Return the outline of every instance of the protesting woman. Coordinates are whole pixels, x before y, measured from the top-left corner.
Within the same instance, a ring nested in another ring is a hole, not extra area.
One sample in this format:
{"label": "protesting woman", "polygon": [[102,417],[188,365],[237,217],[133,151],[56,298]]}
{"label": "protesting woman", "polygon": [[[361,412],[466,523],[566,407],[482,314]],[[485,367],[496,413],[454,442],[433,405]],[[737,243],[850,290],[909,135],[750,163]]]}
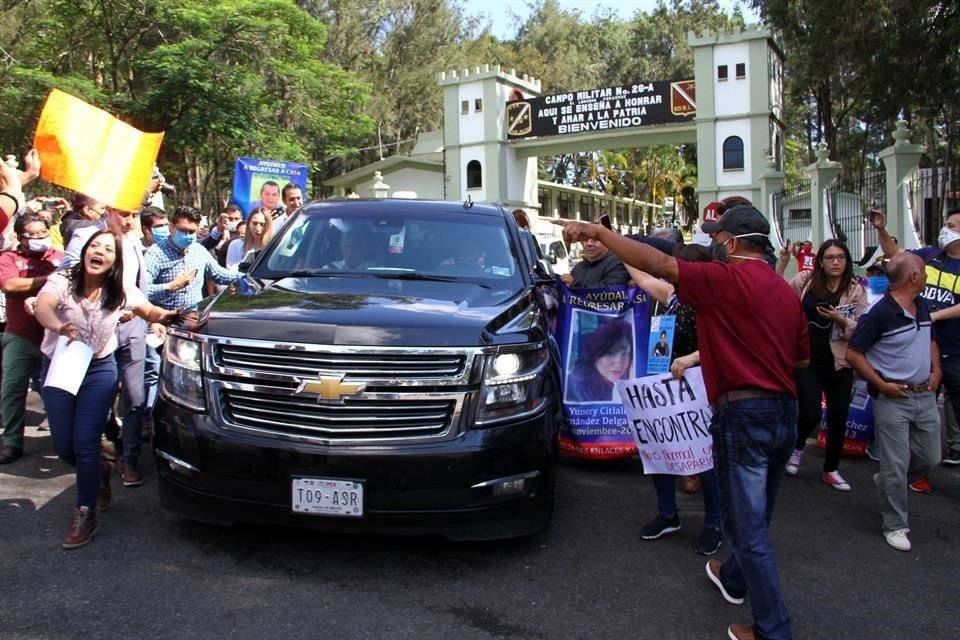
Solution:
{"label": "protesting woman", "polygon": [[92,236],[83,247],[79,261],[68,274],[52,274],[37,296],[35,317],[46,330],[41,347],[44,357],[44,377],[49,368],[60,337],[84,343],[93,354],[76,394],[51,386],[44,386],[42,393],[54,446],[59,457],[76,467],[77,499],[71,525],[62,545],[67,550],[85,545],[97,531],[97,509],[106,509],[110,502],[110,464],[100,459],[101,434],[117,387],[117,369],[114,353],[118,345],[115,328],[125,308],[150,322],[165,322],[176,316],[175,312],[165,311],[150,304],[137,288],[123,288],[121,238],[108,231],[99,231]]}
{"label": "protesting woman", "polygon": [[253,210],[246,220],[246,231],[244,237],[235,239],[231,242],[227,250],[226,265],[228,269],[236,269],[240,263],[253,259],[249,252],[262,250],[271,239],[274,232],[272,216],[268,209],[258,208]]}
{"label": "protesting woman", "polygon": [[[828,431],[822,480],[839,491],[850,491],[851,487],[838,471],[845,433],[854,373],[844,358],[848,340],[866,306],[867,296],[863,287],[853,277],[853,265],[849,250],[841,240],[831,239],[823,243],[817,252],[812,271],[802,272],[788,281],[801,299],[807,319],[811,352],[810,367],[796,370],[799,412],[796,444],[786,467],[786,473],[792,476],[798,473],[806,440],[821,421],[821,395],[825,395],[828,415]],[[790,258],[789,245],[780,250],[777,271],[782,274]]]}
{"label": "protesting woman", "polygon": [[[700,365],[695,311],[690,305],[677,305],[673,285],[627,265],[632,280],[651,297],[676,315],[674,343],[672,353],[671,373],[676,378],[682,377],[686,369]],[[702,482],[704,502],[704,524],[696,548],[698,554],[707,556],[715,554],[722,544],[720,493],[716,471],[711,469],[696,476],[683,477],[685,491],[692,493]],[[676,475],[652,474],[653,481],[657,497],[657,516],[640,529],[640,538],[646,540],[654,540],[681,528],[676,498]],[[675,248],[674,257],[691,262],[709,262],[712,258],[711,252],[703,246],[692,244]]]}

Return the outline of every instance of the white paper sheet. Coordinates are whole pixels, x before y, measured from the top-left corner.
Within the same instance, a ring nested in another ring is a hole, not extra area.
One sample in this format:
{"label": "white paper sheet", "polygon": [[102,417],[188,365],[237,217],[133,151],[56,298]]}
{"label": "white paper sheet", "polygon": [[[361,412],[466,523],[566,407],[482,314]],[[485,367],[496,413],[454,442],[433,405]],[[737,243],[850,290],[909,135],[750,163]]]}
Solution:
{"label": "white paper sheet", "polygon": [[93,350],[87,345],[76,340],[69,343],[66,337],[60,335],[43,385],[62,389],[76,396],[93,356]]}

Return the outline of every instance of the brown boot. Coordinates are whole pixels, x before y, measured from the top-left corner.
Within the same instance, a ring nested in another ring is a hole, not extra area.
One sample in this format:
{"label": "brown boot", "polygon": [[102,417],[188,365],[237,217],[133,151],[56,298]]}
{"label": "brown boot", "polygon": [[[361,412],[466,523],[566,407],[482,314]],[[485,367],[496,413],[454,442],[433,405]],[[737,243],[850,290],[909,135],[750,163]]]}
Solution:
{"label": "brown boot", "polygon": [[110,484],[113,466],[111,463],[105,460],[101,460],[101,466],[100,471],[101,475],[96,502],[98,511],[104,511],[108,509],[112,502],[112,492]]}
{"label": "brown boot", "polygon": [[95,508],[83,507],[79,507],[74,510],[73,519],[67,534],[62,543],[62,548],[69,550],[81,547],[87,544],[92,538],[97,531],[98,527]]}

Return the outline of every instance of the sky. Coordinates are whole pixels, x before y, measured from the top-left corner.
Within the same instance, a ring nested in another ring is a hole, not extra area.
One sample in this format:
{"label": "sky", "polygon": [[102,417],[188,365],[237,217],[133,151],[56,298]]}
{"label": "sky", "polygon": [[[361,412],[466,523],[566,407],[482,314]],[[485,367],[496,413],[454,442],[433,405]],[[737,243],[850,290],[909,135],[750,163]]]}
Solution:
{"label": "sky", "polygon": [[[492,25],[492,33],[500,39],[506,39],[514,37],[518,26],[526,19],[530,12],[530,8],[525,0],[463,0],[463,4],[468,15],[490,18]],[[601,8],[613,8],[621,18],[630,18],[638,11],[650,12],[658,5],[658,0],[595,0],[591,3],[580,0],[558,0],[562,8],[569,10],[579,10],[587,19]],[[758,22],[758,16],[743,6],[746,3],[740,2],[747,23]],[[719,0],[720,6],[729,12],[737,0]]]}

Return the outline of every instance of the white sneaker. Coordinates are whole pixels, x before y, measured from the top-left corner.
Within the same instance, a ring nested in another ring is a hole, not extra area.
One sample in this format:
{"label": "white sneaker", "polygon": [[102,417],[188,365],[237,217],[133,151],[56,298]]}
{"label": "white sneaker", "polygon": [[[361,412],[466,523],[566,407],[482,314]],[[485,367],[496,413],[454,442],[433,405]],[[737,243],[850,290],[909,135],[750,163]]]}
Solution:
{"label": "white sneaker", "polygon": [[803,450],[798,450],[794,449],[785,467],[787,476],[796,476],[799,470],[799,466],[803,455]]}
{"label": "white sneaker", "polygon": [[911,544],[907,536],[910,530],[908,528],[896,529],[898,530],[884,531],[883,533],[887,543],[896,550],[907,552],[911,550]]}
{"label": "white sneaker", "polygon": [[822,478],[825,483],[840,491],[850,491],[852,486],[840,475],[838,471],[831,471],[823,474]]}

